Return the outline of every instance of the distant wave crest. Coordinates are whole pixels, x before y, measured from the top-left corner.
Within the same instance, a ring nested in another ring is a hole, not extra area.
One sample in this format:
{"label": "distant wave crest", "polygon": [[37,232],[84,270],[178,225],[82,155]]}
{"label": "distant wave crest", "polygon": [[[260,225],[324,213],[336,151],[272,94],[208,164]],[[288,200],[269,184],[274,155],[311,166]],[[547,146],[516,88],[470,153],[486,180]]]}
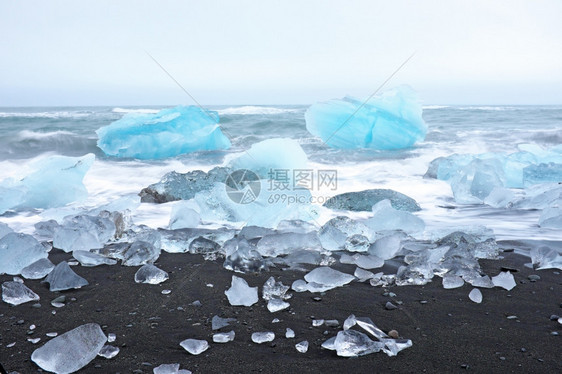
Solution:
{"label": "distant wave crest", "polygon": [[77,118],[86,117],[92,114],[88,112],[61,111],[56,111],[54,112],[0,112],[0,118]]}
{"label": "distant wave crest", "polygon": [[243,106],[239,107],[231,107],[223,109],[218,110],[219,115],[268,115],[295,112],[299,109],[289,108],[277,108],[273,107],[251,106]]}
{"label": "distant wave crest", "polygon": [[39,132],[28,130],[23,130],[18,133],[18,137],[23,140],[28,139],[32,139],[36,140],[50,138],[54,137],[69,136],[75,136],[75,134],[71,132],[62,130],[55,131],[49,132]]}
{"label": "distant wave crest", "polygon": [[114,113],[141,113],[150,114],[157,113],[160,111],[157,109],[141,108],[133,109],[116,107],[112,109],[113,114]]}

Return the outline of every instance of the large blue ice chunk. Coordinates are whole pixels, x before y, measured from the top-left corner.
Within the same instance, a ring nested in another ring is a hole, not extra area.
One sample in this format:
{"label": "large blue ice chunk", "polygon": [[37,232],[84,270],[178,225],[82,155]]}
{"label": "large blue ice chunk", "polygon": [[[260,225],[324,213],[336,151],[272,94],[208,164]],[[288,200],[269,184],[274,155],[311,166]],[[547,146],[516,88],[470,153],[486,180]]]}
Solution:
{"label": "large blue ice chunk", "polygon": [[195,106],[179,106],[162,110],[155,114],[137,113],[129,113],[120,119],[107,126],[102,127],[97,130],[98,140],[97,144],[107,155],[119,157],[128,157],[140,159],[161,159],[197,151],[202,151],[228,149],[231,145],[230,141],[222,132],[219,125],[219,117],[217,113],[212,111],[207,111]]}
{"label": "large blue ice chunk", "polygon": [[350,97],[323,102],[312,105],[305,113],[306,125],[308,131],[312,134],[319,137],[330,147],[351,149],[356,148],[370,148],[383,150],[398,149],[410,147],[416,142],[424,139],[427,131],[427,126],[422,117],[422,107],[415,92],[409,86],[400,86],[391,90],[386,91],[366,102]]}
{"label": "large blue ice chunk", "polygon": [[0,182],[0,214],[10,209],[40,208],[39,209],[59,207],[86,197],[88,193],[82,181],[86,173],[94,162],[95,158],[94,154],[88,154],[82,157],[50,156],[50,157],[34,161],[28,165],[31,172],[19,180],[8,178]]}

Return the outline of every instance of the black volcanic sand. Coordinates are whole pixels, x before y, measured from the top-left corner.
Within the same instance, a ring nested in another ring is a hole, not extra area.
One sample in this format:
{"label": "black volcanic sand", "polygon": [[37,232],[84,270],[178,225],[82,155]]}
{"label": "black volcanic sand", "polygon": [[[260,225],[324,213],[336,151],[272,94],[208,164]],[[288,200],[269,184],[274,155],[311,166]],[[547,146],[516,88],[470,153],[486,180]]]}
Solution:
{"label": "black volcanic sand", "polygon": [[[512,253],[503,253],[504,259],[480,261],[485,274],[496,275],[504,267],[515,269],[516,287],[510,291],[498,288],[482,289],[483,301],[480,305],[469,300],[470,285],[450,290],[443,289],[440,277],[425,286],[390,287],[386,289],[355,282],[324,294],[294,293],[288,310],[270,314],[263,299],[251,307],[232,307],[223,292],[229,287],[233,273],[222,268],[222,261],[204,261],[200,255],[162,253],[156,265],[169,273],[170,279],[159,285],[136,284],[133,276],[139,267],[105,266],[89,268],[74,265],[74,270],[91,284],[82,289],[56,293],[49,292],[46,284],[26,279],[25,284],[41,296],[41,308],[33,308],[31,302],[16,307],[0,302],[0,361],[7,372],[33,373],[40,370],[30,359],[32,352],[50,339],[44,334],[54,331],[61,334],[85,323],[95,322],[101,325],[106,333],[115,332],[120,353],[110,361],[99,356],[79,372],[86,373],[152,373],[153,368],[164,363],[180,363],[182,368],[198,373],[322,373],[424,372],[437,373],[461,372],[502,373],[562,373],[562,337],[550,334],[555,331],[562,335],[562,325],[549,319],[552,314],[562,315],[562,279],[560,272],[552,270],[535,271],[524,266],[528,258]],[[384,331],[397,330],[402,337],[411,339],[414,345],[392,358],[381,352],[353,359],[338,357],[335,352],[322,349],[319,345],[341,329],[327,326],[312,327],[310,319],[337,319],[341,325],[350,314],[369,317]],[[236,332],[235,341],[224,344],[212,344],[211,318],[215,315],[238,318],[231,328]],[[252,286],[259,286],[260,296],[263,284],[272,275],[287,285],[304,276],[303,272],[285,271],[275,268],[260,274],[239,274]],[[189,355],[178,343],[187,338],[206,339],[211,343],[210,349],[198,356]],[[274,331],[277,337],[272,343],[256,344],[250,340],[251,333],[260,331]],[[70,255],[54,249],[49,258],[55,263],[69,259]],[[66,307],[53,308],[49,302],[59,295],[66,295]],[[307,339],[310,345],[308,353],[298,353],[293,345]],[[296,339],[285,339],[285,330],[288,326],[296,332]],[[389,300],[399,308],[387,311],[384,306]],[[26,340],[31,337],[42,337],[36,346]],[[354,267],[338,265],[338,269],[353,273]],[[527,278],[536,273],[541,279],[533,283]],[[27,334],[31,323],[37,326],[32,335]],[[12,276],[2,275],[0,281],[10,281]],[[165,288],[173,291],[166,296],[161,293]],[[190,305],[198,299],[202,306]],[[388,291],[397,295],[388,297]],[[271,323],[277,317],[280,323]],[[321,301],[312,300],[320,295]],[[6,348],[13,341],[15,346]]]}

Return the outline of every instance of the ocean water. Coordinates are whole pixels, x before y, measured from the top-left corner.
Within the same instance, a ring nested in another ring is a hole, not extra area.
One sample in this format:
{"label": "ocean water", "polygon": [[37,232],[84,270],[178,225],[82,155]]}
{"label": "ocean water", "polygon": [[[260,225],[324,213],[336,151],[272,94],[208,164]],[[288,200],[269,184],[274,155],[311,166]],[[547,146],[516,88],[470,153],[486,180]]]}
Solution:
{"label": "ocean water", "polygon": [[[286,137],[298,140],[309,157],[311,168],[316,170],[337,169],[337,189],[333,194],[370,188],[391,188],[417,199],[423,210],[416,214],[425,220],[427,227],[425,235],[429,238],[458,229],[474,226],[486,226],[493,229],[498,239],[521,240],[562,240],[562,234],[556,230],[539,228],[538,223],[539,211],[525,211],[492,208],[484,205],[461,206],[455,203],[450,187],[446,182],[422,178],[429,164],[435,158],[456,153],[515,152],[518,144],[533,143],[547,148],[562,143],[562,106],[424,106],[423,116],[429,128],[426,140],[409,149],[394,151],[350,150],[331,149],[306,131],[304,118],[305,106],[210,106],[206,109],[219,111],[221,127],[232,142],[232,148],[226,151],[193,153],[159,161],[144,161],[107,157],[96,145],[97,138],[95,130],[120,118],[127,112],[155,112],[163,107],[90,107],[0,108],[0,179],[20,176],[29,161],[55,154],[73,156],[95,153],[97,159],[84,180],[89,193],[88,199],[60,209],[45,211],[8,212],[0,217],[0,221],[8,224],[15,230],[31,233],[36,222],[108,203],[124,197],[135,197],[141,189],[157,181],[167,172],[174,170],[181,172],[197,169],[207,170],[222,163],[255,143],[269,138]],[[134,222],[162,228],[167,225],[172,204],[142,204],[133,214]],[[318,223],[328,218],[322,216]]]}

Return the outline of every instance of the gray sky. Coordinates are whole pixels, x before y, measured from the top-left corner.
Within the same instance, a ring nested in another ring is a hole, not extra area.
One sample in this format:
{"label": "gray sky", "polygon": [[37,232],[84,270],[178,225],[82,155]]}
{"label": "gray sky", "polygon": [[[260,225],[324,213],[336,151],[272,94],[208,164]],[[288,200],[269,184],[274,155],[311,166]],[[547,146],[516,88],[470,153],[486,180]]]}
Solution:
{"label": "gray sky", "polygon": [[369,96],[412,52],[417,53],[387,86],[408,83],[416,89],[426,104],[562,104],[562,1],[291,1],[137,1],[12,1],[2,0],[0,6],[0,106],[39,105],[122,105],[191,104],[190,100],[144,52],[149,52],[202,104],[307,104],[348,94],[359,97]]}

